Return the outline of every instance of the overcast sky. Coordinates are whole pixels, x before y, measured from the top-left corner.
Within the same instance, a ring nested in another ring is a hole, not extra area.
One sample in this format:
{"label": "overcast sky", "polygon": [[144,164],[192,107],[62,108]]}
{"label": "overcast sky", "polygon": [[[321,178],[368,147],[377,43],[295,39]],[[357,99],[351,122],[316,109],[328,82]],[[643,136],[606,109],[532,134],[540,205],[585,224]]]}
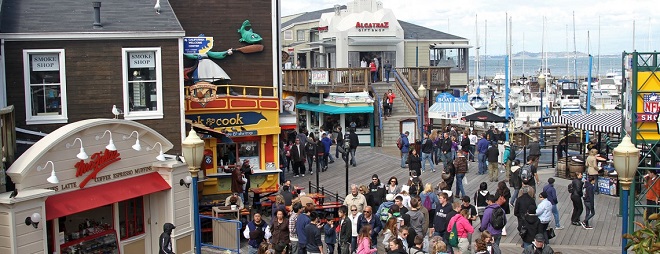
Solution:
{"label": "overcast sky", "polygon": [[[546,1],[532,0],[441,0],[381,0],[385,8],[392,9],[398,19],[469,39],[471,44],[475,46],[475,14],[478,18],[478,26],[483,55],[485,23],[487,19],[487,55],[505,54],[505,16],[507,12],[512,19],[513,33],[513,52],[523,51],[523,33],[524,35],[524,51],[541,52],[542,38],[543,16],[546,16],[546,52],[566,51],[568,38],[568,51],[573,51],[573,10],[575,14],[575,45],[578,51],[587,53],[589,43],[591,54],[597,56],[599,41],[599,16],[600,18],[600,54],[619,54],[623,51],[633,51],[633,21],[635,21],[634,47],[639,51],[660,50],[660,17],[653,18],[659,2],[655,0],[550,0]],[[281,0],[282,16],[333,7],[336,4],[346,5],[347,0]],[[588,30],[590,34],[590,44],[588,40]]]}

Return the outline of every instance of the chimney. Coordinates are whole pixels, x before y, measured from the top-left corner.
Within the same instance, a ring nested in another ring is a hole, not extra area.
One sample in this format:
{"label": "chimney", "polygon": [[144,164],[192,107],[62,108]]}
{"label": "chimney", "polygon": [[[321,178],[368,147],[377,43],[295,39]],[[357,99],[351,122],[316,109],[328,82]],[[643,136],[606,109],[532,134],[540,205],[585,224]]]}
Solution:
{"label": "chimney", "polygon": [[92,3],[94,10],[94,22],[93,24],[94,28],[101,28],[102,26],[101,22],[100,13],[101,2],[92,2]]}

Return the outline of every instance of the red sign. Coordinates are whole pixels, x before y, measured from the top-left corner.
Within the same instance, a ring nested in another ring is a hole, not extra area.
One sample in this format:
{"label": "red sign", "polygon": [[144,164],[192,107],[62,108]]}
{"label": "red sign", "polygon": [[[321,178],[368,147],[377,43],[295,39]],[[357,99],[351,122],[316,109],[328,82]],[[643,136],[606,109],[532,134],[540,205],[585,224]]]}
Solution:
{"label": "red sign", "polygon": [[389,28],[389,22],[371,23],[365,23],[357,22],[355,26],[357,28]]}
{"label": "red sign", "polygon": [[319,27],[317,28],[318,32],[327,32],[328,30],[328,26],[322,26],[324,27]]}
{"label": "red sign", "polygon": [[81,189],[85,187],[88,182],[96,177],[99,172],[106,167],[115,162],[121,160],[119,151],[111,151],[106,149],[105,151],[100,152],[92,154],[90,161],[86,163],[84,160],[81,160],[75,164],[76,172],[76,177],[80,177],[86,173],[92,171],[79,185]]}
{"label": "red sign", "polygon": [[641,112],[637,113],[637,122],[652,122],[657,121],[658,117],[658,113],[660,113],[660,95],[653,93],[649,93],[647,94],[643,94],[643,103],[642,107],[643,113]]}

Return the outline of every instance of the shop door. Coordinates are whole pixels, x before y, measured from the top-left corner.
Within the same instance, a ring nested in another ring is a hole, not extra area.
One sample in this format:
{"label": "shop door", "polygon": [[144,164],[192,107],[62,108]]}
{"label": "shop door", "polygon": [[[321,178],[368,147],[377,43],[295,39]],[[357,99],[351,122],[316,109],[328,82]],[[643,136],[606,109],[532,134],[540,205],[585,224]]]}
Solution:
{"label": "shop door", "polygon": [[[144,197],[145,217],[147,224],[147,228],[146,232],[148,241],[151,241],[145,243],[145,246],[151,247],[151,250],[158,250],[159,248],[158,238],[163,231],[163,224],[167,222],[172,222],[168,218],[168,205],[166,194],[171,191],[163,191],[154,193]],[[156,253],[152,251],[146,253]]]}
{"label": "shop door", "polygon": [[348,64],[349,68],[359,68],[360,66],[360,52],[356,52],[350,51],[352,52],[348,52]]}
{"label": "shop door", "polygon": [[[384,51],[386,52],[382,52],[382,61],[381,65],[384,66],[384,65],[388,60],[390,64],[391,64],[393,69],[396,67],[396,51]],[[393,81],[394,80],[394,76],[391,72],[390,74],[389,81]],[[383,75],[383,80],[385,76],[386,75]]]}
{"label": "shop door", "polygon": [[[153,222],[150,204],[153,204],[150,200],[153,195],[143,196],[144,218],[146,222],[147,222],[145,226],[145,249],[146,253],[155,253],[151,250],[158,250],[159,248],[157,239],[154,241],[152,236],[157,233],[160,234],[159,231],[154,231],[154,224],[158,224]],[[162,232],[162,225],[158,225],[161,227],[160,232]],[[156,208],[152,210],[157,210]]]}

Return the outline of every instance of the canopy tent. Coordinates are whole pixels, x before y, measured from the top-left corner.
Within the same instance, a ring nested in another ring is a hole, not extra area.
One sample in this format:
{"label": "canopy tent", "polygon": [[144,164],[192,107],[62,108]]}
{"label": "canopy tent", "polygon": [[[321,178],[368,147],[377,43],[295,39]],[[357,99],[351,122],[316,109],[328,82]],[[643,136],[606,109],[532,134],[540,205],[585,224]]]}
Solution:
{"label": "canopy tent", "polygon": [[566,115],[554,116],[549,119],[552,123],[566,124],[572,126],[573,128],[596,132],[613,133],[621,133],[622,114],[618,112],[613,112],[611,113],[580,114]]}
{"label": "canopy tent", "polygon": [[451,94],[447,93],[440,93],[436,98],[435,102],[428,110],[428,117],[436,119],[458,119],[472,113],[477,111],[469,103],[467,99],[467,95],[460,97],[455,97]]}
{"label": "canopy tent", "polygon": [[488,111],[480,111],[462,118],[462,120],[466,121],[477,122],[509,122],[506,118],[499,116]]}

